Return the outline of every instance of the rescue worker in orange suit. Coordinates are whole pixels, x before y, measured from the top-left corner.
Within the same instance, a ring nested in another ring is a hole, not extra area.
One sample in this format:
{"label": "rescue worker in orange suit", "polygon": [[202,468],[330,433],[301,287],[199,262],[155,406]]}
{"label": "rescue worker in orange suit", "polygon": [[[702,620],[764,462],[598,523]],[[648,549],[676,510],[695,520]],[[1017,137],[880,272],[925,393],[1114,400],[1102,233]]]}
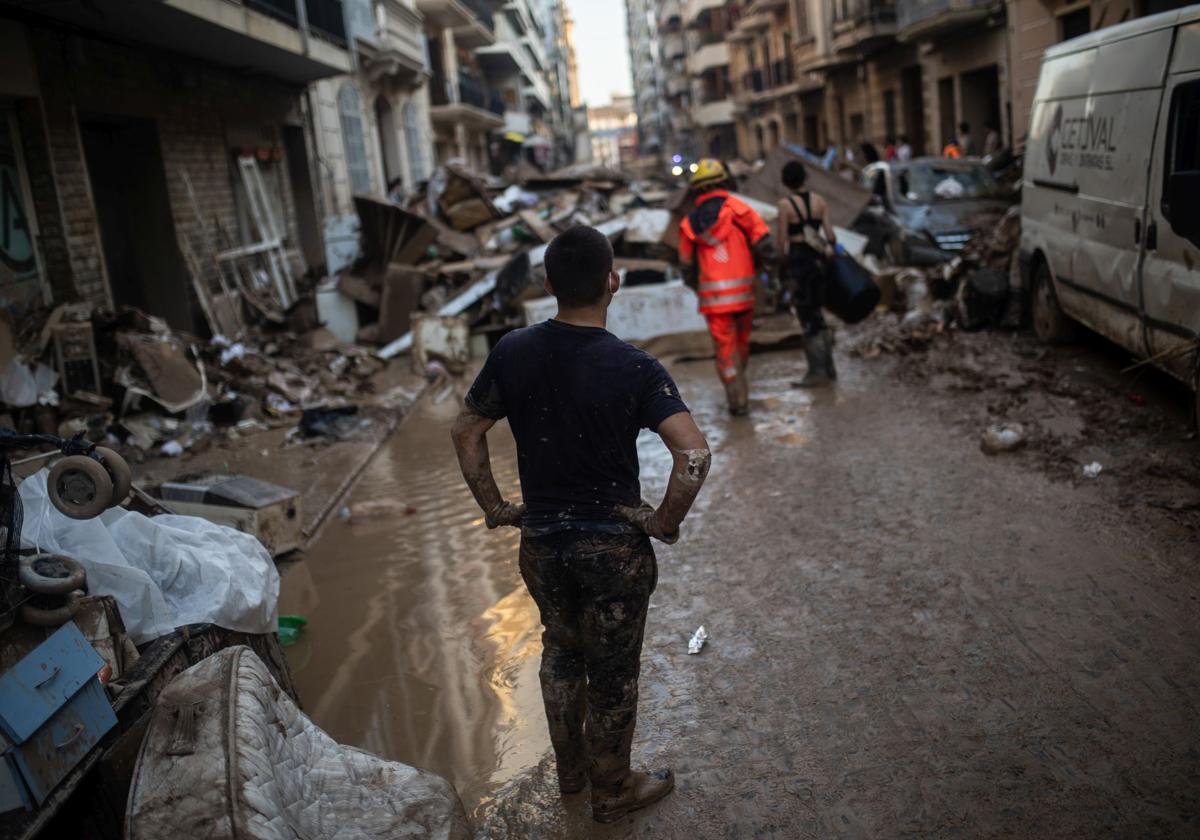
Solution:
{"label": "rescue worker in orange suit", "polygon": [[717,372],[726,390],[730,413],[738,417],[749,411],[749,391],[747,371],[758,267],[774,263],[774,247],[768,227],[756,211],[728,191],[733,185],[728,170],[719,160],[705,159],[700,161],[690,179],[689,197],[693,205],[691,212],[680,224],[679,256],[689,283],[698,292],[700,313],[706,318],[715,349]]}

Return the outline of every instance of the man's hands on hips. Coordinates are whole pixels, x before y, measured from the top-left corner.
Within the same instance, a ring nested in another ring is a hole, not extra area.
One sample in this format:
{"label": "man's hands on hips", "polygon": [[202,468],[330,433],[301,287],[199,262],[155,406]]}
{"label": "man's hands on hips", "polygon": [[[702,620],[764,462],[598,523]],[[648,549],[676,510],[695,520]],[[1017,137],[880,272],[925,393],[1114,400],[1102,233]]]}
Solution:
{"label": "man's hands on hips", "polygon": [[485,523],[489,529],[505,526],[520,527],[527,508],[523,503],[517,504],[502,500],[485,513]]}
{"label": "man's hands on hips", "polygon": [[679,539],[681,530],[677,527],[671,532],[667,532],[663,524],[658,510],[643,501],[641,505],[637,507],[624,506],[620,505],[616,507],[617,512],[649,536],[667,544],[675,544]]}

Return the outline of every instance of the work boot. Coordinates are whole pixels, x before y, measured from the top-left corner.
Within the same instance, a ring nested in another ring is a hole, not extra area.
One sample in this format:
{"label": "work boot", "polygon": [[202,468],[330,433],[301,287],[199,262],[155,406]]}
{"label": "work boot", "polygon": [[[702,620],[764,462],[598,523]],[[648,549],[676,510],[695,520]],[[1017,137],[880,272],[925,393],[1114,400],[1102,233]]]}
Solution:
{"label": "work boot", "polygon": [[593,792],[592,801],[592,814],[595,821],[603,823],[615,822],[633,811],[650,805],[664,798],[673,790],[675,781],[672,770],[665,769],[651,772],[629,772],[617,793],[598,798]]}
{"label": "work boot", "polygon": [[636,709],[602,709],[591,707],[588,712],[587,739],[590,762],[591,798],[593,819],[602,823],[614,822],[631,812],[659,801],[674,789],[674,775],[669,769],[649,773],[630,771],[630,754],[636,718]]}
{"label": "work boot", "polygon": [[833,335],[831,331],[825,331],[828,338],[828,351],[826,355],[826,368],[830,379],[836,381],[838,377],[835,365],[834,356],[834,348]]}
{"label": "work boot", "polygon": [[808,366],[807,372],[802,380],[793,383],[793,387],[806,388],[824,387],[831,384],[833,378],[830,374],[832,365],[831,361],[832,351],[828,330],[823,330],[813,335],[806,336],[804,348]]}

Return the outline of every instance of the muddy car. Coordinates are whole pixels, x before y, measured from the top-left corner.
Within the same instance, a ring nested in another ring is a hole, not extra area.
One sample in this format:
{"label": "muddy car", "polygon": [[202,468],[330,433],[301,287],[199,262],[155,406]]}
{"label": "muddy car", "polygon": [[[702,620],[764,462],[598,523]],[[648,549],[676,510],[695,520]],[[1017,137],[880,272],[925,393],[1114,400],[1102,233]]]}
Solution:
{"label": "muddy car", "polygon": [[861,176],[862,185],[872,192],[872,202],[854,228],[869,236],[868,250],[898,265],[929,265],[950,260],[978,233],[989,231],[1016,199],[1001,188],[984,162],[976,159],[949,160],[940,158],[919,158],[908,162],[878,162],[865,167]]}

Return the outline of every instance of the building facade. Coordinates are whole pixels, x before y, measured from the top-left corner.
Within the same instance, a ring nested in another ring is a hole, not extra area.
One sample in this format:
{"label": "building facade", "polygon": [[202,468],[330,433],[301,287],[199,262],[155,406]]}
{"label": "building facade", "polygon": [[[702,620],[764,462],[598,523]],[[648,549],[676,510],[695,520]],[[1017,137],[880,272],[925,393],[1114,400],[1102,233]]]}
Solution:
{"label": "building facade", "polygon": [[631,163],[638,158],[639,150],[638,116],[635,110],[635,101],[633,96],[614,96],[609,104],[588,108],[588,123],[590,131],[591,162],[599,165],[617,168]]}
{"label": "building facade", "polygon": [[[295,4],[256,2],[253,7],[224,0],[196,0],[185,5],[134,0],[0,5],[0,163],[4,168],[5,219],[21,236],[4,238],[13,245],[0,270],[0,295],[11,317],[36,304],[80,300],[103,306],[134,306],[187,331],[202,334],[185,249],[211,253],[258,239],[239,159],[252,156],[262,177],[263,193],[284,224],[289,260],[297,272],[324,261],[321,232],[322,188],[310,114],[315,106],[307,87],[317,80],[352,73],[353,64],[340,3],[310,3],[307,17],[297,17]],[[214,264],[199,267],[216,275]]]}

